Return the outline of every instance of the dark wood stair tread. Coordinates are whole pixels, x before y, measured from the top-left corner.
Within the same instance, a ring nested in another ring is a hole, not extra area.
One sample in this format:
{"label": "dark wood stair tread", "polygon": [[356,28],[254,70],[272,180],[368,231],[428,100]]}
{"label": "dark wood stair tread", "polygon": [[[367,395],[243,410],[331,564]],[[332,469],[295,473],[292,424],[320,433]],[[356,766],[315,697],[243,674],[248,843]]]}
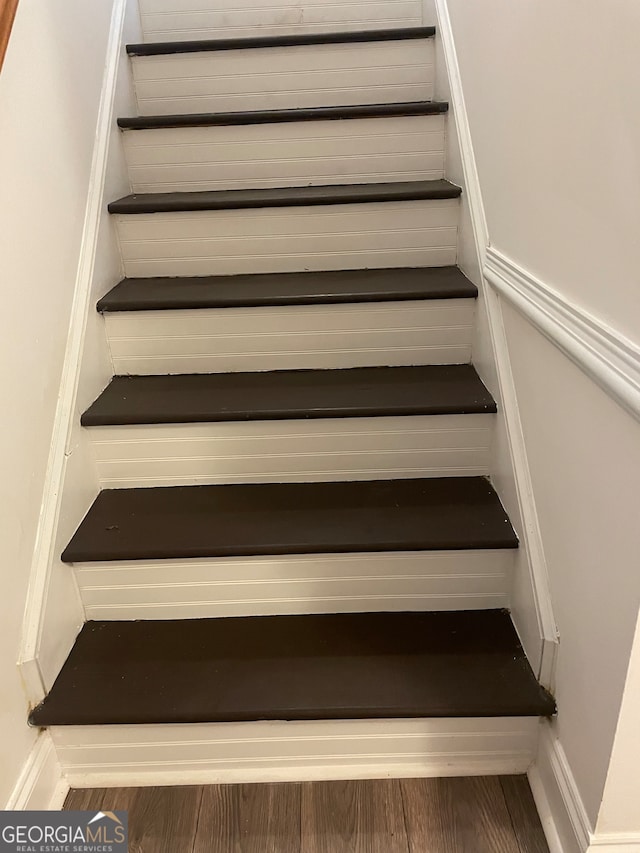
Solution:
{"label": "dark wood stair tread", "polygon": [[242,111],[234,112],[142,116],[118,118],[118,126],[125,130],[145,130],[150,129],[242,125],[331,120],[347,120],[363,118],[375,118],[417,116],[440,114],[448,111],[448,103],[441,101],[418,101],[414,102],[389,103],[365,105],[351,105],[291,108],[287,109]]}
{"label": "dark wood stair tread", "polygon": [[275,483],[163,487],[102,490],[61,557],[66,562],[74,562],[322,553],[517,548],[517,538],[493,487],[483,477],[440,478],[335,482]]}
{"label": "dark wood stair tread", "polygon": [[97,309],[102,312],[149,310],[165,310],[347,303],[415,300],[477,297],[477,289],[457,267],[410,268],[230,275],[222,276],[129,278],[121,281],[98,302]]}
{"label": "dark wood stair tread", "polygon": [[46,700],[32,712],[30,722],[36,726],[228,722],[233,721],[448,717],[484,717],[552,715],[556,709],[552,698],[537,682],[525,656],[507,611],[492,611],[329,614],[164,621],[86,622],[70,655]]}
{"label": "dark wood stair tread", "polygon": [[108,209],[111,214],[139,214],[215,210],[327,205],[418,200],[437,200],[458,198],[462,190],[447,180],[432,180],[359,184],[322,185],[295,187],[156,193],[131,194],[109,204]]}
{"label": "dark wood stair tread", "polygon": [[248,49],[326,44],[355,43],[406,40],[429,38],[435,36],[435,26],[394,28],[345,32],[313,33],[242,37],[238,38],[199,40],[188,40],[127,44],[127,53],[131,56],[151,56],[239,49]]}
{"label": "dark wood stair tread", "polygon": [[82,417],[82,425],[87,426],[320,418],[491,413],[496,411],[495,403],[471,365],[432,365],[415,367],[381,367],[327,370],[295,370],[268,372],[115,377]]}

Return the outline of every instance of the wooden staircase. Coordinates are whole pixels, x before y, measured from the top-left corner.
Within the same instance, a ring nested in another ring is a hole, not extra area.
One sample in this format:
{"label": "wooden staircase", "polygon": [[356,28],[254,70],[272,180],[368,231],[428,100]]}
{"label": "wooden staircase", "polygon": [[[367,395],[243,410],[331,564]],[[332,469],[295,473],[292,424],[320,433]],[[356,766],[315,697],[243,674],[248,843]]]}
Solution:
{"label": "wooden staircase", "polygon": [[476,288],[455,265],[460,188],[445,180],[445,104],[433,101],[433,27],[129,45],[140,115],[120,119],[133,193],[109,205],[119,236],[125,278],[99,301],[116,375],[81,419],[91,434],[102,490],[62,555],[75,574],[88,620],[49,695],[31,714],[32,725],[50,727],[62,761],[75,779],[115,785],[122,777],[154,782],[523,771],[533,757],[538,717],[555,713],[554,699],[536,682],[509,616],[511,573],[518,540],[490,480],[489,449],[496,405],[471,363]]}

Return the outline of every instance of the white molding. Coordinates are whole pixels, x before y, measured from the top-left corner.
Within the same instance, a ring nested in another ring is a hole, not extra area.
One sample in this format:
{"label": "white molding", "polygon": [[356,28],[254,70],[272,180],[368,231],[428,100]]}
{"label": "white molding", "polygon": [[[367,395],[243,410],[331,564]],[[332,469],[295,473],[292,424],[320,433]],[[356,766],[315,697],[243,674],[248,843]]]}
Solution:
{"label": "white molding", "polygon": [[[558,639],[557,629],[552,607],[548,573],[533,491],[524,438],[510,362],[500,300],[483,279],[479,284],[486,308],[492,349],[494,354],[501,410],[499,414],[504,420],[520,522],[518,531],[528,572],[526,600],[520,609],[514,600],[513,617],[526,650],[542,683],[552,686]],[[435,0],[437,16],[437,38],[441,39],[450,90],[450,110],[455,120],[463,172],[465,201],[468,205],[480,269],[484,267],[489,239],[486,219],[452,27],[446,0]]]}
{"label": "white molding", "polygon": [[621,853],[640,853],[640,833],[612,833],[608,834],[598,834],[594,836],[588,849],[588,853]]}
{"label": "white molding", "polygon": [[640,347],[603,320],[594,316],[577,304],[567,300],[557,291],[492,246],[487,250],[484,274],[496,290],[503,296],[543,334],[611,397],[636,418],[640,420]]}
{"label": "white molding", "polygon": [[586,853],[592,840],[592,827],[580,795],[578,787],[561,744],[554,733],[550,723],[542,722],[537,757],[528,774],[531,787],[547,838],[552,853]]}
{"label": "white molding", "polygon": [[537,756],[535,761],[528,770],[529,781],[551,853],[640,853],[640,833],[594,833],[577,785],[566,755],[549,722],[542,721]]}
{"label": "white molding", "polygon": [[48,732],[41,731],[26,761],[20,776],[6,805],[4,810],[56,810],[61,808],[70,787],[63,775],[53,742]]}
{"label": "white molding", "polygon": [[[60,516],[63,487],[71,441],[87,322],[90,306],[91,284],[99,237],[110,138],[113,121],[121,43],[127,0],[114,0],[106,51],[106,65],[97,120],[87,203],[60,387],[54,422],[40,515],[28,587],[18,661],[30,702],[35,704],[45,696],[47,680],[38,662],[51,576],[55,559],[56,533]],[[85,617],[77,595],[76,616],[68,618],[67,635],[54,638],[57,657],[64,660]],[[69,601],[70,610],[75,605]]]}
{"label": "white molding", "polygon": [[534,756],[539,724],[537,718],[513,718],[344,720],[160,725],[53,727],[51,731],[65,775],[73,787],[198,784],[442,776],[457,776],[524,773]]}

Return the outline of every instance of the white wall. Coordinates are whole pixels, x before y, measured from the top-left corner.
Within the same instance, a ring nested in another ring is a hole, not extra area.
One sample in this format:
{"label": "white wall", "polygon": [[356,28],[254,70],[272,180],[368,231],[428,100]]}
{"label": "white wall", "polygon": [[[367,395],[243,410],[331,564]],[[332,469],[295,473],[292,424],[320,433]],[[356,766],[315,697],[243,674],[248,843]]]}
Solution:
{"label": "white wall", "polygon": [[[1,385],[5,401],[1,425],[0,533],[3,549],[0,607],[0,804],[6,802],[37,734],[27,728],[27,700],[17,666],[27,585],[31,571],[60,384],[76,280],[80,291],[87,291],[91,282],[78,277],[98,114],[114,0],[66,0],[56,3],[21,0],[0,79],[0,183],[3,202],[0,212],[0,255],[2,259],[3,297],[0,332],[3,348]],[[52,630],[46,636],[56,638],[61,630],[64,644],[83,619],[69,568],[57,564],[50,578]],[[72,493],[91,492],[92,473],[75,439],[68,448],[78,476],[69,478]],[[108,373],[108,365],[96,355],[94,385]],[[103,271],[97,276],[102,289],[115,281],[117,270]],[[85,385],[78,398],[78,408],[99,390]],[[78,520],[62,508],[62,531]],[[52,661],[65,651],[60,648],[52,652]]]}
{"label": "white wall", "polygon": [[[448,0],[491,245],[552,287],[633,340],[640,339],[640,298],[638,290],[640,200],[635,189],[639,181],[640,115],[632,107],[636,93],[632,43],[640,23],[640,7],[632,0],[622,0],[605,8],[591,0],[519,0],[488,0],[482,4]],[[613,742],[640,597],[640,575],[637,571],[640,535],[637,519],[637,484],[640,471],[640,425],[511,308],[504,304],[504,322],[560,637],[556,683],[559,711],[557,730],[591,821],[596,822]]]}

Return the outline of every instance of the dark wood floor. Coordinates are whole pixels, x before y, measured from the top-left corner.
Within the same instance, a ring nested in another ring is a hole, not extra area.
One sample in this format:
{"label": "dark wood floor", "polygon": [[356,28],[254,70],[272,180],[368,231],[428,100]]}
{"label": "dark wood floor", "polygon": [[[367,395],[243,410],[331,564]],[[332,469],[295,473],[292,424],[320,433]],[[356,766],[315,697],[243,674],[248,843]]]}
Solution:
{"label": "dark wood floor", "polygon": [[129,810],[130,853],[549,853],[526,776],[490,777],[301,783],[281,784],[71,790],[65,804],[66,809]]}

